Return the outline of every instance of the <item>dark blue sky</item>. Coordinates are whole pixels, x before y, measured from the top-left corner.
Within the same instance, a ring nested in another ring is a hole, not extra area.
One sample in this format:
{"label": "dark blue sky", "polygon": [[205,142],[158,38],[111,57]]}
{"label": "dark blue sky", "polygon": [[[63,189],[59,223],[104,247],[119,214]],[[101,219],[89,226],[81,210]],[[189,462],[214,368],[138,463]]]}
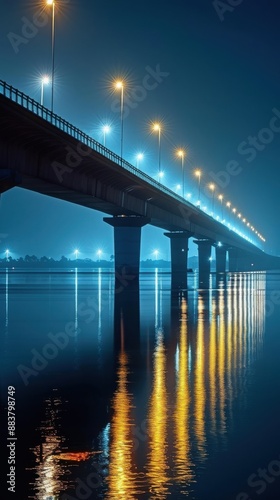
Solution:
{"label": "dark blue sky", "polygon": [[[203,185],[220,178],[220,191],[267,238],[265,249],[269,252],[280,254],[280,236],[278,220],[280,184],[279,162],[280,126],[279,67],[279,7],[276,1],[242,0],[234,9],[230,0],[218,4],[228,6],[226,11],[218,13],[212,0],[176,0],[166,3],[154,0],[132,3],[128,1],[57,0],[56,31],[56,71],[55,112],[101,141],[100,127],[107,119],[112,125],[112,131],[107,140],[107,146],[119,153],[119,115],[116,109],[116,96],[110,92],[110,83],[115,77],[124,75],[130,83],[130,93],[143,84],[148,74],[158,66],[164,74],[155,88],[146,91],[140,99],[132,97],[124,125],[124,157],[134,164],[137,151],[146,152],[141,167],[152,176],[156,173],[157,159],[156,138],[149,133],[148,122],[160,117],[164,124],[162,160],[166,184],[171,187],[181,181],[179,161],[174,158],[174,147],[188,146],[187,188],[195,197],[197,188],[192,173],[196,166],[203,168]],[[15,256],[29,253],[59,257],[63,254],[70,257],[76,246],[85,257],[94,257],[97,249],[102,247],[106,257],[113,253],[113,229],[102,222],[102,214],[16,188],[2,195],[0,209],[0,254],[8,247]],[[2,7],[1,28],[1,79],[40,100],[39,74],[51,73],[50,21],[40,28],[14,50],[11,43],[11,33],[24,36],[24,17],[31,21],[40,8],[40,2],[14,0]],[[163,259],[168,257],[168,242],[160,230],[147,227],[143,229],[142,257],[147,259],[155,248],[160,248]],[[222,174],[231,160],[235,161],[237,175]],[[45,104],[50,105],[50,90],[45,90]]]}

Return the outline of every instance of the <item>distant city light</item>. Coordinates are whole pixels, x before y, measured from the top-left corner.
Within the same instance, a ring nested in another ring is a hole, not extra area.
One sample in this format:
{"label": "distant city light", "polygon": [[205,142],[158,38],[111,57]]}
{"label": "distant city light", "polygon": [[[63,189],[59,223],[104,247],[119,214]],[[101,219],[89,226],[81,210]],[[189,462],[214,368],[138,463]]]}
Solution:
{"label": "distant city light", "polygon": [[80,250],[76,249],[75,248],[74,253],[76,257],[76,261],[77,260],[79,252],[79,251]]}
{"label": "distant city light", "polygon": [[159,252],[160,251],[156,249],[156,250],[153,251],[153,255],[154,255],[157,261],[159,253]]}

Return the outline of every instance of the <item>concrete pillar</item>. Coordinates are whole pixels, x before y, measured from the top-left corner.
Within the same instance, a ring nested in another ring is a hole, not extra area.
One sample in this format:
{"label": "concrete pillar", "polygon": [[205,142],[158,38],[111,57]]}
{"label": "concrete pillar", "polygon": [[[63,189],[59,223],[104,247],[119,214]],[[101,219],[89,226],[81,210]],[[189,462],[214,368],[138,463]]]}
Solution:
{"label": "concrete pillar", "polygon": [[171,249],[171,262],[172,284],[172,288],[176,287],[181,288],[186,288],[187,284],[188,252],[188,239],[194,234],[188,231],[182,231],[178,232],[163,233],[170,239]]}
{"label": "concrete pillar", "polygon": [[115,267],[116,279],[120,282],[120,286],[124,282],[127,284],[134,279],[139,279],[140,255],[141,228],[150,222],[150,219],[145,217],[126,216],[124,217],[113,217],[111,218],[107,217],[103,219],[105,222],[114,227],[114,239],[115,261]]}
{"label": "concrete pillar", "polygon": [[198,246],[199,273],[202,274],[210,274],[211,258],[211,248],[213,244],[214,243],[210,240],[194,240],[194,241]]}
{"label": "concrete pillar", "polygon": [[210,240],[193,240],[198,246],[198,250],[199,272],[199,287],[204,287],[208,288],[209,284],[210,269],[211,263],[211,248],[214,243]]}
{"label": "concrete pillar", "polygon": [[227,247],[226,245],[220,244],[216,243],[218,244],[215,244],[216,262],[216,273],[225,273],[226,271],[226,263]]}

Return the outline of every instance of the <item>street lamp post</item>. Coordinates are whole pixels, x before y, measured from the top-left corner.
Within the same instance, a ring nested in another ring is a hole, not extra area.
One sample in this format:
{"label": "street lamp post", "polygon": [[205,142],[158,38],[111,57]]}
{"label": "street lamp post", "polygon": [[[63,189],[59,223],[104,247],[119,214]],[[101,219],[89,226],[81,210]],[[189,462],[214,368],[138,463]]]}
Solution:
{"label": "street lamp post", "polygon": [[160,183],[161,173],[161,125],[158,123],[154,123],[152,129],[154,130],[152,131],[158,132],[158,180]]}
{"label": "street lamp post", "polygon": [[177,151],[177,156],[181,158],[181,162],[182,176],[182,195],[184,199],[185,187],[185,181],[184,176],[185,178],[184,171],[184,165],[185,151],[181,149]]}
{"label": "street lamp post", "polygon": [[103,133],[103,144],[105,148],[106,145],[106,134],[110,132],[110,130],[111,130],[109,125],[104,125],[102,129]]}
{"label": "street lamp post", "polygon": [[136,156],[136,167],[139,168],[139,163],[143,158],[144,157],[143,153],[138,153]]}
{"label": "street lamp post", "polygon": [[124,85],[122,81],[117,81],[115,84],[115,88],[118,90],[120,90],[120,111],[121,131],[121,135],[120,140],[121,138],[120,149],[120,155],[122,159],[123,157],[123,121],[124,101]]}
{"label": "street lamp post", "polygon": [[48,85],[50,82],[50,80],[48,76],[44,76],[43,78],[42,76],[41,83],[41,96],[40,103],[41,101],[41,106],[43,106],[44,94],[44,85]]}
{"label": "street lamp post", "polygon": [[221,209],[222,221],[223,219],[223,196],[221,193],[218,197],[218,198],[221,202]]}
{"label": "street lamp post", "polygon": [[201,170],[197,169],[195,172],[195,174],[198,179],[198,206],[200,207],[201,202],[200,198],[201,184]]}
{"label": "street lamp post", "polygon": [[155,260],[159,260],[158,259],[159,250],[155,249],[157,250],[154,250],[153,254],[155,255]]}
{"label": "street lamp post", "polygon": [[98,249],[97,252],[98,258],[100,263],[101,256],[102,254],[103,253],[101,249]]}
{"label": "street lamp post", "polygon": [[209,184],[209,188],[212,192],[212,215],[214,215],[214,197],[215,189],[215,185],[216,184],[213,183]]}
{"label": "street lamp post", "polygon": [[47,5],[51,5],[52,7],[52,75],[51,82],[52,86],[51,91],[51,112],[53,112],[54,92],[54,71],[55,51],[55,1],[53,0],[47,0]]}

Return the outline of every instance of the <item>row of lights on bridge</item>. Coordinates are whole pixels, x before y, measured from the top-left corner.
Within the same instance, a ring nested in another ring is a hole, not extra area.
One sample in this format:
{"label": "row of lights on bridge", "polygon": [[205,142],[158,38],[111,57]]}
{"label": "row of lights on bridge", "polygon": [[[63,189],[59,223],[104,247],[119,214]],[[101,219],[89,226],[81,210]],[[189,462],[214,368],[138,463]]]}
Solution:
{"label": "row of lights on bridge", "polygon": [[[44,96],[44,86],[51,83],[52,87],[51,110],[53,112],[54,82],[55,74],[54,69],[55,47],[55,0],[46,0],[47,5],[52,7],[52,78],[46,75],[41,78],[41,103],[43,106]],[[124,101],[126,84],[124,80],[119,79],[113,82],[113,89],[120,92],[120,118],[121,124],[120,151],[121,159],[123,156],[123,131],[124,109]],[[163,127],[161,122],[151,123],[151,131],[157,133],[158,139],[158,181],[160,183],[165,174],[161,169],[161,148]],[[257,236],[263,242],[267,241],[265,239],[246,218],[233,206],[228,200],[225,204],[227,208]],[[186,151],[182,148],[176,150],[176,156],[181,159],[182,181],[182,188],[180,184],[177,184],[176,189],[177,192],[182,189],[182,197],[185,199],[185,165]],[[198,200],[196,205],[202,209],[200,196],[201,190],[201,178],[203,174],[201,169],[195,169],[194,174],[198,180]],[[210,215],[214,218],[214,202],[216,187],[213,183],[207,185],[212,192],[212,208]],[[106,144],[106,135],[110,132],[111,128],[109,124],[104,124],[102,128],[104,147]],[[221,223],[226,223],[223,217],[223,207],[224,195],[220,194],[217,197],[221,203],[222,217]],[[136,154],[136,166],[138,169],[140,163],[144,157],[143,153]],[[227,223],[227,226],[245,238],[251,240],[229,223]],[[187,197],[190,201],[191,193],[188,192]],[[202,208],[207,212],[207,207]],[[215,218],[220,221],[220,216]]]}

